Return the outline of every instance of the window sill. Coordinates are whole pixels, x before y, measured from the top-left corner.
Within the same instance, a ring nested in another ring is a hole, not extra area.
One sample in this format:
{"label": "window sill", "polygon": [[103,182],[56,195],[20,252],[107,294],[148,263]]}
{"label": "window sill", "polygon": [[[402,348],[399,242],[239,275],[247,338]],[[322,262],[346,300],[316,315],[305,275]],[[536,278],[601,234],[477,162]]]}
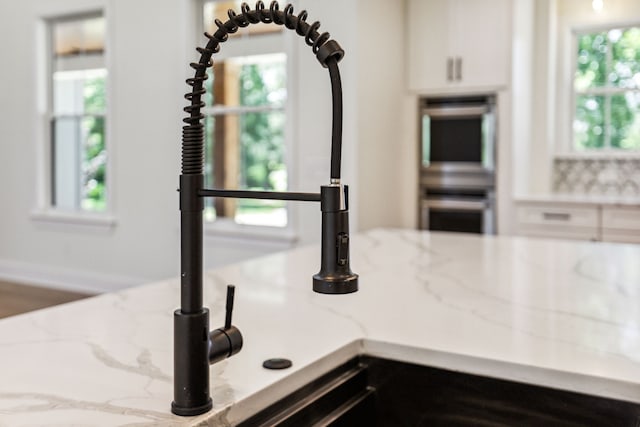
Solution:
{"label": "window sill", "polygon": [[85,229],[92,229],[98,231],[108,231],[115,227],[116,223],[116,218],[110,214],[102,213],[77,212],[69,211],[62,211],[54,209],[36,209],[30,213],[30,219],[37,223],[53,225],[75,227]]}
{"label": "window sill", "polygon": [[218,219],[212,222],[205,222],[204,229],[206,236],[212,238],[219,237],[241,241],[263,242],[268,244],[271,243],[278,245],[285,245],[290,246],[296,243],[298,236],[290,227],[275,227],[239,224],[230,219]]}

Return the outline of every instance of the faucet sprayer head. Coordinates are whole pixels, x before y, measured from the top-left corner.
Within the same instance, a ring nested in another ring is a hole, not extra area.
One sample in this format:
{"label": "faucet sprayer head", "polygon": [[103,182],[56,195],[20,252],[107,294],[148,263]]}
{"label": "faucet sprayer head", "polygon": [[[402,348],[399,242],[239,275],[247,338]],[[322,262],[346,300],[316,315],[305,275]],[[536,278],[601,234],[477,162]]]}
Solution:
{"label": "faucet sprayer head", "polygon": [[350,268],[349,242],[348,205],[348,187],[332,182],[332,185],[321,187],[322,234],[321,247],[321,267],[320,272],[313,276],[313,290],[318,293],[329,294],[344,294],[358,291],[358,275],[352,272]]}

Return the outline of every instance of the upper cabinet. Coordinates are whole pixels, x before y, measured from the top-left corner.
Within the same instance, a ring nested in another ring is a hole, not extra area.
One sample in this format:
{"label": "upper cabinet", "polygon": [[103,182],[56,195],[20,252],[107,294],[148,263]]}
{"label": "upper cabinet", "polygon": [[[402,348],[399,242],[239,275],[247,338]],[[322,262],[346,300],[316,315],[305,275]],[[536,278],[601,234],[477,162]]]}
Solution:
{"label": "upper cabinet", "polygon": [[409,89],[416,91],[446,91],[487,87],[494,88],[504,87],[508,85],[510,73],[511,39],[511,0],[408,0],[407,6],[408,32],[408,69]]}

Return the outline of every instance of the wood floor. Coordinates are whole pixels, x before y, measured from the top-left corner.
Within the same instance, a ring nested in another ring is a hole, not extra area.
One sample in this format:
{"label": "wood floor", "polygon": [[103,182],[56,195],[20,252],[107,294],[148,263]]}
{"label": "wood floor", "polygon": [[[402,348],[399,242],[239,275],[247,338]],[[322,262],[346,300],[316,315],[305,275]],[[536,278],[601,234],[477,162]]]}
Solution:
{"label": "wood floor", "polygon": [[6,317],[39,309],[93,296],[91,294],[79,293],[47,288],[28,285],[4,282],[0,281],[0,318]]}

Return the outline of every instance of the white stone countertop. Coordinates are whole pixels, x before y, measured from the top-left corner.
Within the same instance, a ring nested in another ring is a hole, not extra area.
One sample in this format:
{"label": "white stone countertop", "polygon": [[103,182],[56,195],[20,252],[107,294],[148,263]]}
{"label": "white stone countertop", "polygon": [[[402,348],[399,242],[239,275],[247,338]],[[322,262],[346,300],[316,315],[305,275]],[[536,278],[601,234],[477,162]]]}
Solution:
{"label": "white stone countertop", "polygon": [[[0,324],[0,426],[230,425],[361,352],[412,362],[640,402],[640,246],[605,243],[580,242],[381,229],[352,236],[352,269],[360,275],[360,291],[342,296],[315,294],[311,289],[311,277],[319,269],[319,246],[313,246],[276,254],[207,272],[204,297],[211,310],[211,328],[223,325],[225,288],[228,282],[237,285],[234,321],[244,335],[244,347],[238,355],[210,367],[214,410],[198,417],[183,418],[172,415],[172,339],[173,311],[179,304],[179,280],[165,281],[2,320]],[[262,361],[272,356],[292,359],[293,367],[282,372],[262,369]]]}

